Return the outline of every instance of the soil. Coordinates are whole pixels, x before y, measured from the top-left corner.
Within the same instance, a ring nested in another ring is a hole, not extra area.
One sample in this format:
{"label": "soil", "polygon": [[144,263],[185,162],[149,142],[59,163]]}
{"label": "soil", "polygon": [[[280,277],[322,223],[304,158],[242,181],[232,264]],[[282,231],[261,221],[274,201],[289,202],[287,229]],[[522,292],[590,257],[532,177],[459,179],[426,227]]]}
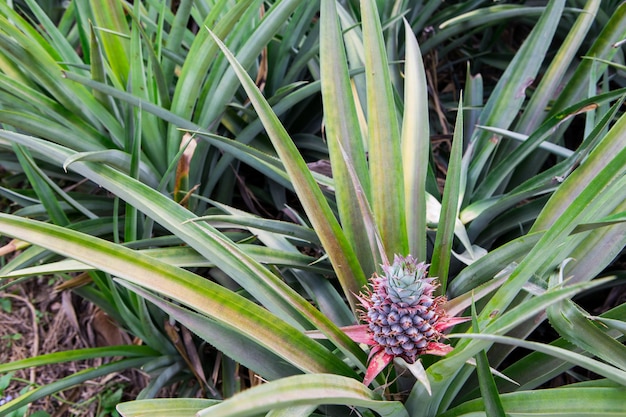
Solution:
{"label": "soil", "polygon": [[[122,343],[127,336],[110,322],[101,310],[67,291],[53,291],[55,283],[46,278],[36,278],[8,288],[0,293],[0,363],[7,363],[49,353]],[[113,415],[116,402],[133,399],[147,383],[147,377],[136,370],[113,374],[83,383],[60,393],[35,401],[24,415],[30,415],[41,409],[53,417],[70,416],[93,416],[104,417]],[[49,365],[15,371],[8,386],[4,391],[0,385],[0,399],[10,397],[15,398],[20,395],[20,391],[48,384],[79,371],[99,366],[111,359],[96,359]]]}

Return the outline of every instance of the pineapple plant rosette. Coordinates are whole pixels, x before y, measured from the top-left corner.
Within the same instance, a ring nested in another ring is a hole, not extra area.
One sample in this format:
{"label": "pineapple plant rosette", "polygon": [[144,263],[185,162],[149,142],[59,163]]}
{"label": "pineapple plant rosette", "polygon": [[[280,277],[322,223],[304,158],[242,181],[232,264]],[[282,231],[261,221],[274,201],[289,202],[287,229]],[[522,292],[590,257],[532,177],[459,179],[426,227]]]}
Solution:
{"label": "pineapple plant rosette", "polygon": [[366,324],[351,327],[349,333],[352,340],[372,346],[369,363],[364,380],[364,385],[369,385],[378,374],[396,357],[400,357],[410,364],[415,363],[422,354],[446,355],[453,348],[439,341],[443,336],[442,332],[451,327],[469,319],[449,317],[443,307],[446,300],[445,296],[436,296],[435,291],[438,286],[436,278],[427,277],[428,264],[419,261],[410,255],[403,257],[395,254],[393,264],[382,265],[383,275],[374,274],[371,279],[371,288],[357,296],[363,309],[361,318]]}

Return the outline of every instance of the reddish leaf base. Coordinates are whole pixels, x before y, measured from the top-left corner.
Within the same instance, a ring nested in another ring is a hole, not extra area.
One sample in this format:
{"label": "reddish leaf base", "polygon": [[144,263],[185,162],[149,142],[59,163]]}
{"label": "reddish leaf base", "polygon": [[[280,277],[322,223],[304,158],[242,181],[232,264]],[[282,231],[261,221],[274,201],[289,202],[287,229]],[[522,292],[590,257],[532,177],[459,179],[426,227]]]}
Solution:
{"label": "reddish leaf base", "polygon": [[[358,343],[363,343],[372,346],[370,353],[368,366],[363,383],[368,387],[371,383],[386,366],[393,361],[394,356],[386,353],[384,347],[376,344],[371,335],[367,324],[342,327],[341,329],[354,341]],[[430,354],[440,356],[444,356],[454,349],[450,346],[439,342],[430,342],[422,354]],[[438,332],[442,332],[448,328],[452,327],[457,324],[465,322],[470,318],[458,317],[444,317],[434,326]]]}
{"label": "reddish leaf base", "polygon": [[394,356],[386,353],[383,347],[379,346],[375,346],[370,353],[369,363],[363,382],[365,386],[369,386],[379,373],[393,360]]}
{"label": "reddish leaf base", "polygon": [[358,343],[363,343],[369,345],[373,345],[374,341],[368,329],[368,325],[364,324],[360,325],[356,325],[341,327],[341,329],[349,338]]}

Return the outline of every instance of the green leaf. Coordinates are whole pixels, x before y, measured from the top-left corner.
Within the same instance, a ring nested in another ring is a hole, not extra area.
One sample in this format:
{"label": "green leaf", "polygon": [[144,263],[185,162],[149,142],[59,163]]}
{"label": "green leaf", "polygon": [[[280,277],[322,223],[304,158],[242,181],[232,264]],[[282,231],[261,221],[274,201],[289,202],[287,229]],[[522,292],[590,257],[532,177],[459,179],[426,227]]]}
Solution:
{"label": "green leaf", "polygon": [[23,406],[45,397],[67,389],[90,380],[106,375],[120,372],[127,369],[138,368],[148,361],[151,358],[141,357],[139,358],[126,359],[106,364],[99,367],[86,369],[75,373],[69,376],[33,389],[0,406],[0,415],[6,415],[10,412],[18,409]]}
{"label": "green leaf", "polygon": [[[530,416],[557,417],[566,415],[570,417],[599,417],[620,416],[624,415],[623,387],[566,387],[504,394],[501,396],[504,410],[509,416]],[[461,405],[439,415],[441,417],[479,417],[486,416],[483,400],[479,399]]]}
{"label": "green leaf", "polygon": [[[488,361],[486,350],[482,350],[476,355],[477,373],[481,395],[485,403],[486,417],[505,417],[505,413],[503,407]],[[472,304],[472,323],[473,329],[479,329],[476,314],[475,304]]]}
{"label": "green leaf", "polygon": [[[315,263],[316,259],[297,252],[292,253],[257,245],[239,244],[242,251],[255,259],[260,263],[320,272],[325,274],[332,273],[331,268]],[[175,247],[148,249],[140,250],[139,252],[153,257],[171,265],[182,267],[214,267],[214,265],[190,247]],[[2,278],[10,278],[41,275],[49,275],[57,273],[78,272],[96,270],[92,266],[70,259],[17,269],[2,274]]]}
{"label": "green leaf", "polygon": [[552,59],[548,68],[541,75],[541,80],[517,123],[522,133],[529,133],[536,129],[545,118],[545,111],[558,88],[562,85],[564,76],[579,52],[580,48],[595,20],[597,12],[601,5],[601,0],[588,0],[584,8],[579,14],[576,20],[569,30],[567,36],[562,42],[558,50]]}
{"label": "green leaf", "polygon": [[235,225],[254,228],[272,232],[306,242],[315,243],[319,243],[318,237],[310,228],[292,223],[288,222],[241,215],[232,214],[230,215],[217,215],[201,216],[192,221],[205,221],[215,225],[223,225],[222,227],[229,225]]}
{"label": "green leaf", "polygon": [[335,195],[339,214],[346,237],[351,243],[365,273],[370,274],[377,270],[376,259],[376,247],[371,247],[367,231],[371,228],[365,223],[358,197],[355,193],[354,182],[346,165],[350,164],[367,199],[371,198],[370,182],[363,139],[352,92],[345,49],[338,19],[336,1],[325,0],[321,2],[320,17],[321,24],[320,33],[320,61],[322,96],[325,111],[324,115],[329,154],[332,168],[335,187]]}
{"label": "green leaf", "polygon": [[354,375],[354,371],[326,349],[266,310],[244,298],[212,282],[185,270],[168,265],[153,258],[124,247],[90,236],[81,234],[71,230],[9,215],[0,214],[0,231],[7,235],[24,238],[33,243],[89,264],[113,275],[121,277],[130,282],[161,293],[211,317],[226,328],[232,328],[280,356],[288,362],[307,372],[318,372],[331,371],[348,375]]}
{"label": "green leaf", "polygon": [[[444,191],[439,220],[430,270],[428,275],[438,277],[442,287],[442,293],[445,293],[446,289],[454,236],[457,222],[460,204],[461,190],[464,184],[462,165],[463,133],[463,120],[462,97],[458,109],[447,176]],[[471,252],[471,247],[466,248]]]}
{"label": "green leaf", "polygon": [[299,405],[344,405],[368,408],[376,412],[382,417],[408,417],[408,413],[401,403],[396,401],[384,401],[375,393],[356,380],[329,374],[319,374],[315,375],[297,375],[257,386],[238,394],[227,400],[198,412],[197,417],[207,416],[216,417],[224,416],[235,417],[254,416],[270,410]]}
{"label": "green leaf", "polygon": [[147,346],[123,345],[121,346],[112,346],[92,348],[77,349],[40,355],[33,357],[7,363],[0,364],[0,373],[4,373],[27,368],[46,365],[97,358],[121,356],[130,357],[153,357],[159,353]]}
{"label": "green leaf", "polygon": [[90,0],[90,4],[96,26],[95,28],[99,35],[108,64],[111,69],[110,75],[115,81],[115,85],[125,86],[128,80],[130,69],[130,48],[129,39],[130,31],[126,22],[124,10],[122,3],[114,0]]}
{"label": "green leaf", "polygon": [[[38,22],[45,30],[43,33],[49,40],[50,47],[61,56],[64,63],[79,66],[83,64],[81,59],[66,37],[52,21],[49,16],[40,6],[35,0],[25,0],[30,10],[35,16]],[[76,68],[77,71],[86,73],[86,71]]]}
{"label": "green leaf", "polygon": [[[470,338],[475,335],[478,340],[470,341],[461,340],[455,347],[452,353],[428,368],[432,390],[432,395],[428,395],[419,383],[415,385],[407,401],[407,408],[420,411],[419,415],[429,415],[428,407],[434,407],[447,406],[453,399],[446,396],[449,385],[463,381],[469,376],[471,370],[464,368],[466,361],[479,352],[489,346],[491,340],[484,337],[489,335],[473,333],[465,335],[456,335],[460,338]],[[562,299],[569,298],[583,290],[599,284],[595,281],[575,284],[569,287],[554,289],[527,300],[513,309],[502,314],[502,310],[490,308],[489,304],[494,300],[490,299],[478,318],[479,325],[487,324],[481,332],[502,334],[510,331],[520,325],[535,319],[538,311],[542,311],[550,305]],[[517,267],[500,288],[499,293],[509,282],[520,267]],[[613,367],[607,371],[614,374]],[[429,399],[428,403],[424,404],[424,398]],[[419,404],[426,405],[426,407],[419,408]],[[516,340],[522,341],[518,339],[510,338],[506,340]]]}
{"label": "green leaf", "polygon": [[588,320],[579,307],[570,300],[563,300],[551,306],[546,310],[551,324],[560,336],[594,356],[600,358],[609,363],[626,371],[626,347],[596,326],[595,324]]}
{"label": "green leaf", "polygon": [[409,245],[409,252],[418,259],[423,260],[427,259],[426,210],[426,187],[430,150],[430,141],[428,91],[424,65],[416,38],[407,22],[405,21],[406,44],[404,98],[404,111],[402,129],[402,161],[404,177],[405,212]]}
{"label": "green leaf", "polygon": [[[325,316],[282,280],[239,249],[237,245],[211,226],[187,221],[196,217],[193,213],[158,192],[131,178],[118,172],[107,166],[90,162],[77,162],[71,166],[75,171],[108,189],[125,201],[132,204],[173,233],[213,263],[221,270],[235,280],[266,307],[294,325],[309,329],[314,327],[322,331],[346,354],[351,357],[356,365],[362,367],[365,360],[365,353]],[[0,130],[0,136],[25,145],[33,151],[58,164],[62,164],[73,153],[59,146],[41,141],[27,136]]]}
{"label": "green leaf", "polygon": [[[518,113],[526,97],[526,90],[533,82],[539,70],[557,26],[553,23],[560,18],[564,7],[564,0],[549,2],[543,14],[508,66],[505,72],[500,78],[481,114],[478,123],[482,125],[504,128],[508,128]],[[483,170],[487,165],[490,157],[497,147],[497,141],[490,141],[491,135],[487,132],[477,130],[472,139],[475,155],[468,174],[468,181],[469,191],[473,190]],[[489,197],[491,192],[479,192],[471,198],[478,200]]]}
{"label": "green leaf", "polygon": [[[486,126],[477,125],[476,127],[493,133],[501,136],[504,138],[512,139],[520,142],[524,142],[528,140],[529,136],[503,129]],[[553,143],[544,141],[544,142],[539,143],[538,148],[545,150],[557,156],[561,157],[566,158],[572,155],[575,152],[563,146],[557,145]]]}
{"label": "green leaf", "polygon": [[[210,66],[214,63],[217,50],[207,32],[200,31],[195,36],[180,74],[172,100],[171,111],[182,119],[188,121],[193,120],[193,111],[203,90],[199,87],[207,75]],[[226,13],[217,21],[219,14],[225,9],[226,1],[221,1],[206,17],[203,24],[211,28],[219,36],[225,38],[239,20],[245,22],[250,20],[242,18],[246,11],[258,9],[259,0],[238,1],[234,6],[226,9]],[[180,141],[180,133],[171,127],[168,134],[166,154],[169,161],[178,152]]]}
{"label": "green leaf", "polygon": [[409,249],[405,213],[405,194],[401,147],[401,140],[398,117],[393,96],[393,92],[389,69],[376,2],[372,0],[361,0],[361,7],[367,90],[367,121],[369,141],[368,152],[372,198],[371,204],[374,215],[388,258],[393,258],[394,254],[407,254]]}
{"label": "green leaf", "polygon": [[162,310],[204,340],[210,341],[211,345],[242,365],[252,369],[265,379],[271,380],[300,373],[298,369],[285,361],[270,349],[258,345],[244,335],[240,331],[226,328],[211,318],[191,311],[164,300],[134,285],[120,281],[121,284],[128,287],[156,305]]}
{"label": "green leaf", "polygon": [[[185,32],[186,31],[194,1],[192,0],[182,0],[178,5],[174,19],[168,32],[165,47],[166,48],[172,51],[178,51],[181,47]],[[163,64],[163,70],[164,78],[169,83],[172,81],[176,64],[174,60],[166,58]],[[214,8],[218,9],[223,6],[220,4],[216,4]],[[165,32],[161,29],[157,32],[161,35]],[[164,9],[167,4],[163,4]]]}
{"label": "green leaf", "polygon": [[541,343],[528,341],[504,336],[500,336],[489,334],[450,334],[446,337],[453,338],[465,338],[481,340],[498,343],[510,344],[510,345],[540,352],[560,358],[578,366],[585,368],[613,381],[622,385],[626,385],[626,372],[584,355],[554,346]]}
{"label": "green leaf", "polygon": [[195,417],[198,411],[220,402],[219,400],[192,398],[154,398],[152,399],[137,400],[121,403],[116,406],[116,410],[124,417]]}
{"label": "green leaf", "polygon": [[[621,180],[626,169],[623,163],[626,153],[623,125],[626,124],[626,117],[622,116],[584,163],[569,176],[551,198],[530,231],[547,230],[519,265],[508,280],[492,298],[481,314],[479,321],[488,320],[491,310],[503,311],[510,303],[533,274],[543,277],[557,264],[568,256],[567,247],[563,246],[564,241],[568,243],[567,237],[578,224],[591,220],[595,216],[602,216],[604,210],[612,208],[606,201],[599,202],[598,195],[602,195],[603,190]],[[617,205],[626,199],[621,188],[617,187],[612,195]],[[583,239],[583,235],[571,239]]]}
{"label": "green leaf", "polygon": [[[91,21],[89,26],[90,32],[90,41],[87,59],[88,57],[90,64],[90,74],[92,79],[99,82],[106,83],[106,78],[105,59],[103,55],[99,40],[92,22]],[[115,105],[113,102],[112,98],[94,89],[93,95],[107,110],[111,111]]]}
{"label": "green leaf", "polygon": [[[560,301],[571,297],[585,290],[598,286],[612,278],[596,279],[590,282],[583,282],[574,284],[564,287],[558,287],[550,289],[534,297],[525,300],[515,307],[503,313],[499,311],[489,311],[490,320],[483,330],[487,333],[504,334],[519,325],[537,315],[537,311],[542,311],[551,305]],[[528,291],[532,292],[532,284]],[[486,315],[486,311],[482,313]]]}
{"label": "green leaf", "polygon": [[594,222],[581,224],[575,228],[575,232],[582,232],[602,227],[614,225],[626,222],[626,212],[623,211],[612,215],[607,216]]}
{"label": "green leaf", "polygon": [[[626,117],[621,116],[615,124],[598,145],[591,153],[579,169],[575,170],[561,185],[549,201],[533,226],[533,230],[540,230],[548,227],[552,224],[562,220],[563,214],[569,211],[583,211],[592,199],[592,195],[603,195],[602,190],[611,184],[626,171],[620,162],[622,156],[626,151],[626,135],[622,129],[626,126]],[[622,194],[612,196],[616,202],[623,202],[626,196]]]}
{"label": "green leaf", "polygon": [[37,165],[26,149],[19,145],[14,145],[14,151],[33,189],[49,214],[51,221],[60,225],[66,225],[70,223],[68,218],[62,209],[53,190],[54,184]]}
{"label": "green leaf", "polygon": [[[574,367],[576,365],[563,361],[562,359],[537,352],[533,352],[502,371],[520,384],[518,385],[513,385],[507,382],[499,381],[499,386],[506,391],[531,390],[536,388]],[[604,313],[599,318],[589,317],[594,320],[597,319],[601,322],[605,322],[622,323],[623,328],[624,321],[618,320],[623,317],[626,310],[626,305],[623,304]],[[562,348],[579,352],[583,351],[563,338],[560,338],[549,344]],[[624,329],[619,330],[624,332]]]}
{"label": "green leaf", "polygon": [[511,241],[495,249],[462,270],[449,285],[448,293],[453,297],[468,293],[473,289],[496,276],[499,272],[511,266],[515,267],[518,265],[513,263],[526,254],[539,240],[544,232],[539,232],[525,235]]}
{"label": "green leaf", "polygon": [[[296,247],[292,241],[286,237],[272,232],[255,228],[248,231],[253,234],[267,247],[252,245],[241,245],[242,249],[261,261],[295,268],[289,271],[285,271],[285,274],[291,273],[303,287],[314,304],[318,306],[321,312],[336,324],[342,326],[354,324],[354,317],[351,311],[340,294],[340,290],[330,281],[325,277],[334,273],[326,260],[316,259],[301,254],[301,249]],[[253,219],[253,215],[216,202],[211,203],[217,207],[234,216],[242,216]]]}
{"label": "green leaf", "polygon": [[600,317],[592,316],[588,317],[593,320],[601,323],[608,327],[619,331],[623,333],[624,334],[626,334],[626,323],[622,320],[611,319]]}
{"label": "green leaf", "polygon": [[356,310],[356,302],[354,297],[366,283],[366,279],[351,248],[319,187],[316,183],[298,150],[275,114],[250,77],[218,38],[210,32],[235,70],[266,129],[271,140],[293,183],[298,196],[334,267],[341,285],[354,311]]}
{"label": "green leaf", "polygon": [[[507,155],[502,157],[498,163],[494,166],[477,190],[488,190],[493,191],[502,186],[503,180],[509,177],[515,168],[523,164],[535,149],[544,146],[553,147],[557,146],[547,141],[558,127],[582,112],[595,108],[599,105],[618,98],[617,102],[595,127],[593,132],[585,140],[579,149],[575,152],[568,151],[568,155],[562,155],[569,158],[575,164],[580,161],[594,142],[594,138],[601,137],[605,129],[614,118],[623,100],[625,91],[621,90],[614,91],[584,100],[551,117],[529,136],[526,140]],[[503,129],[488,127],[484,130],[504,135]]]}
{"label": "green leaf", "polygon": [[[63,164],[63,169],[67,171],[67,168],[73,163],[80,160],[87,161],[93,161],[108,164],[129,175],[131,170],[131,157],[128,153],[115,149],[106,150],[89,152],[79,152],[66,159]],[[155,170],[146,164],[140,162],[139,169],[139,178],[145,183],[155,188],[158,184],[158,179]]]}
{"label": "green leaf", "polygon": [[302,406],[296,406],[279,409],[275,409],[267,413],[265,417],[292,417],[296,416],[307,417],[313,413],[317,407],[316,405],[306,405]]}
{"label": "green leaf", "polygon": [[[562,111],[563,108],[572,104],[584,96],[590,82],[595,84],[608,65],[594,60],[584,59],[578,65],[574,73],[563,88],[563,90],[553,104],[549,115]],[[589,50],[582,55],[604,59],[609,61],[621,50],[614,45],[626,37],[626,4],[623,3],[615,8],[607,22],[603,26],[601,32],[597,35],[593,44]],[[591,76],[595,73],[595,77]]]}
{"label": "green leaf", "polygon": [[[284,170],[280,161],[274,157],[237,141],[206,132],[199,126],[161,107],[125,92],[104,84],[68,72],[63,74],[69,79],[131,104],[155,115],[185,131],[199,135],[213,146],[237,158],[262,172],[270,178],[291,189],[292,184]],[[260,129],[260,123],[256,126],[253,122],[244,132],[252,138]],[[332,187],[332,181],[320,175],[314,175],[315,179],[321,184],[328,187]],[[223,171],[232,161],[227,158],[222,158],[218,166]],[[219,180],[218,172],[209,178],[212,188]],[[172,163],[172,170],[177,164]],[[279,105],[282,109],[286,106]],[[167,180],[167,174],[163,177]],[[243,134],[239,139],[243,139]],[[176,156],[173,161],[177,160]]]}
{"label": "green leaf", "polygon": [[[36,85],[65,109],[62,111],[63,117],[59,120],[68,120],[84,129],[89,129],[93,132],[103,130],[102,125],[106,125],[107,130],[116,139],[121,138],[121,129],[119,123],[93,96],[90,91],[81,86],[63,80],[59,75],[63,71],[68,71],[67,65],[63,64],[63,58],[59,56],[49,44],[31,28],[26,30],[27,25],[20,25],[19,29],[14,23],[23,19],[17,15],[3,3],[2,11],[11,17],[0,16],[1,27],[0,36],[2,42],[1,55],[19,64],[14,71],[8,71],[12,77],[20,80],[22,84],[31,87]],[[45,112],[47,108],[43,107],[37,110]]]}

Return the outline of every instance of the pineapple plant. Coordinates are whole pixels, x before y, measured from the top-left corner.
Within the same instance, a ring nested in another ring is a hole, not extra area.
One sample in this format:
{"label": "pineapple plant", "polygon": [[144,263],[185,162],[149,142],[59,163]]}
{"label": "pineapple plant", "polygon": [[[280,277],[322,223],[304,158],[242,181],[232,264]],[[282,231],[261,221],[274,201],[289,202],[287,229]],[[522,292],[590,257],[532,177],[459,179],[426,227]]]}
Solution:
{"label": "pineapple plant", "polygon": [[368,386],[378,374],[396,357],[400,357],[410,364],[415,363],[419,356],[425,354],[445,355],[453,349],[440,341],[444,330],[468,319],[449,317],[442,306],[447,299],[443,296],[436,296],[435,291],[438,286],[435,278],[427,277],[428,265],[409,255],[405,257],[395,255],[393,263],[382,266],[384,275],[374,274],[371,279],[371,288],[358,296],[362,309],[361,319],[365,324],[354,327],[349,334],[355,340],[372,346],[369,365],[363,382]]}

